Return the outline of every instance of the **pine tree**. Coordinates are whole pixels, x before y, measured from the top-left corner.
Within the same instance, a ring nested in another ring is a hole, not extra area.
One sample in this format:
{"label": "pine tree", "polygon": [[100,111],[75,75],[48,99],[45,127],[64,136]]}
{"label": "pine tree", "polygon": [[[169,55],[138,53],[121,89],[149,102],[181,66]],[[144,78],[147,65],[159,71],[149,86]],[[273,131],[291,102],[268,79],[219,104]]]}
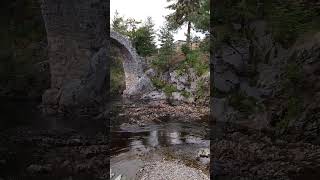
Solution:
{"label": "pine tree", "polygon": [[174,40],[173,35],[168,26],[166,25],[160,29],[159,39],[160,43],[160,52],[162,52],[167,55],[171,55],[173,54],[174,44]]}
{"label": "pine tree", "polygon": [[159,36],[158,38],[160,42],[160,46],[158,58],[158,64],[161,68],[166,70],[167,69],[169,68],[169,62],[172,57],[172,56],[174,53],[174,40],[173,35],[168,26],[168,25],[163,26],[165,27],[161,27],[160,32],[158,36]]}
{"label": "pine tree", "polygon": [[193,24],[195,29],[202,32],[207,33],[209,32],[210,22],[210,0],[198,0],[200,1],[199,8],[197,11],[198,12],[193,13],[193,15],[191,18],[191,20]]}
{"label": "pine tree", "polygon": [[120,16],[118,11],[116,11],[113,19],[112,24],[111,26],[112,30],[124,35],[127,35],[128,27],[128,26],[125,19],[123,19],[125,18]]}
{"label": "pine tree", "polygon": [[155,51],[156,50],[156,46],[154,41],[155,37],[154,24],[151,18],[152,17],[148,17],[146,21],[143,26],[139,28],[134,32],[134,36],[133,41],[139,55],[144,56],[144,57],[152,55]]}
{"label": "pine tree", "polygon": [[192,23],[193,17],[199,11],[200,5],[200,1],[198,0],[167,0],[167,2],[175,2],[167,7],[167,8],[171,10],[174,10],[174,12],[166,17],[166,18],[169,23],[170,28],[175,29],[175,30],[184,25],[187,24],[187,31],[186,35],[187,37],[186,42],[187,40],[187,45],[190,46],[191,34]]}

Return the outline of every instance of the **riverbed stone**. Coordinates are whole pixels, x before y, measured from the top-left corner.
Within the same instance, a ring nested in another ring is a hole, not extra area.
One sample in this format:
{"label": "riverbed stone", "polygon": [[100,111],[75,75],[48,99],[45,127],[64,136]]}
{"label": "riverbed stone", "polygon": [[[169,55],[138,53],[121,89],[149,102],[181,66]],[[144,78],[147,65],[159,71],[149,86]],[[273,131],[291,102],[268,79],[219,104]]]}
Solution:
{"label": "riverbed stone", "polygon": [[162,91],[152,91],[152,92],[145,94],[142,96],[142,99],[146,99],[159,100],[165,100],[167,98],[164,92]]}
{"label": "riverbed stone", "polygon": [[189,167],[183,164],[178,162],[162,161],[158,161],[146,166],[143,170],[141,180],[147,180],[151,179],[156,180],[166,179],[187,180],[195,180],[193,179],[202,180],[207,180],[210,178],[200,170],[198,170],[194,168]]}
{"label": "riverbed stone", "polygon": [[52,170],[51,165],[41,165],[33,164],[29,166],[28,165],[27,171],[31,173],[35,173],[50,172]]}
{"label": "riverbed stone", "polygon": [[173,92],[172,95],[172,99],[178,101],[184,101],[185,99],[185,97],[179,92]]}

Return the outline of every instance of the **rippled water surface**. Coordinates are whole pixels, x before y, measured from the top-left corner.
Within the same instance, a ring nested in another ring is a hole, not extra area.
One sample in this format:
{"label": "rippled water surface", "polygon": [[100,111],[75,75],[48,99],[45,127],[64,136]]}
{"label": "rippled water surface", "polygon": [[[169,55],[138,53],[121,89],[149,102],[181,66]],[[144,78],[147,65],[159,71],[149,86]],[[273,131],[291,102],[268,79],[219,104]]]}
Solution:
{"label": "rippled water surface", "polygon": [[188,123],[168,123],[160,125],[152,125],[144,127],[136,127],[121,128],[111,129],[111,155],[114,156],[121,153],[133,150],[146,150],[149,148],[156,148],[180,145],[196,144],[200,146],[209,146],[209,140],[206,140],[207,133],[205,133],[209,130],[205,127],[200,125]]}
{"label": "rippled water surface", "polygon": [[[119,176],[120,174],[127,179],[135,179],[136,174],[144,164],[143,157],[149,155],[154,156],[158,153],[153,152],[164,149],[172,149],[190,154],[190,156],[195,156],[196,152],[201,148],[209,148],[208,127],[194,123],[187,123],[171,122],[173,123],[157,124],[140,127],[124,126],[111,128],[111,163],[110,165],[113,171],[115,177]],[[169,151],[166,152],[170,153],[165,155],[175,156],[176,160],[180,158]]]}

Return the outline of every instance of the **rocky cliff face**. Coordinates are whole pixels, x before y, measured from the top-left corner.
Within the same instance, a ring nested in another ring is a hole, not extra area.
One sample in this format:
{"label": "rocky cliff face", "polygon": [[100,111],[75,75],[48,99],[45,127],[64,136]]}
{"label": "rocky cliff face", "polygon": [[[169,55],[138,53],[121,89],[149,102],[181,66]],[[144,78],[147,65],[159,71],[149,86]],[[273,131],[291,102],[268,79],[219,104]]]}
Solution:
{"label": "rocky cliff face", "polygon": [[212,101],[213,118],[219,122],[228,122],[260,130],[264,129],[274,131],[280,135],[287,135],[300,133],[291,138],[298,139],[304,138],[314,141],[318,141],[320,123],[317,111],[319,102],[319,91],[318,87],[320,51],[320,33],[314,34],[310,37],[305,37],[290,48],[286,49],[274,40],[271,34],[267,32],[267,24],[263,21],[256,21],[250,25],[254,32],[254,38],[250,39],[243,38],[232,44],[228,43],[224,43],[219,49],[215,49],[215,54],[210,58],[214,67],[214,76],[213,81],[214,91]]}
{"label": "rocky cliff face", "polygon": [[152,79],[153,83],[156,87],[156,91],[153,91],[144,95],[143,98],[146,99],[162,100],[166,99],[173,103],[179,103],[183,102],[188,103],[195,103],[204,105],[208,105],[209,101],[209,90],[210,72],[208,71],[201,75],[197,74],[196,70],[192,68],[186,69],[186,72],[181,72],[177,69],[172,68],[171,70],[164,72],[160,73],[155,71],[154,69],[150,69],[146,71],[146,75]]}

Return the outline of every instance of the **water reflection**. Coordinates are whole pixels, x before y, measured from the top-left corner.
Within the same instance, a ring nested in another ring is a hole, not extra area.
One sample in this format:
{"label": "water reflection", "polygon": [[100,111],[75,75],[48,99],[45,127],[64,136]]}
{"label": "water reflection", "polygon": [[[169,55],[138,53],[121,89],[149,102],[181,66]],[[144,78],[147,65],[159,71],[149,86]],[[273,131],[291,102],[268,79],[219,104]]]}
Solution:
{"label": "water reflection", "polygon": [[195,124],[185,125],[187,124],[171,123],[173,124],[159,125],[152,125],[145,127],[140,127],[124,129],[119,128],[115,131],[111,131],[111,155],[114,156],[124,152],[133,151],[131,152],[138,153],[145,152],[153,148],[160,147],[168,146],[185,145],[191,144],[198,145],[204,147],[209,147],[209,140],[205,139],[207,130],[206,127],[198,126],[193,125]]}
{"label": "water reflection", "polygon": [[153,147],[155,147],[159,145],[158,135],[158,131],[156,130],[152,131],[151,131],[149,136],[148,139],[148,144]]}
{"label": "water reflection", "polygon": [[180,138],[180,133],[178,132],[170,132],[168,135],[169,138],[168,139],[169,142],[168,143],[172,145],[182,144],[182,142]]}

